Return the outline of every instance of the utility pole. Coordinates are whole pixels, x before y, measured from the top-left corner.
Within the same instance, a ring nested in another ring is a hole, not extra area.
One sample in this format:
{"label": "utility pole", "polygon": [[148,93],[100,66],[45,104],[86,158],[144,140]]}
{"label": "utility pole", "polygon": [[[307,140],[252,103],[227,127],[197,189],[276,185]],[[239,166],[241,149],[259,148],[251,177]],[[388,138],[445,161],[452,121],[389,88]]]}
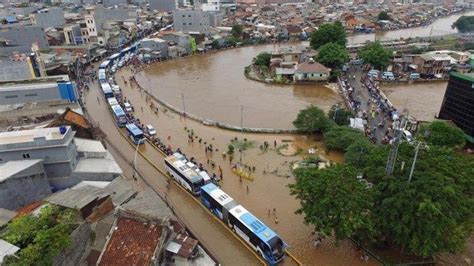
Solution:
{"label": "utility pole", "polygon": [[240,124],[241,130],[243,133],[243,108],[245,108],[241,105],[240,111],[241,115]]}
{"label": "utility pole", "polygon": [[139,143],[138,145],[137,143],[134,157],[133,166],[133,174],[132,176],[134,180],[137,180],[136,175],[135,177],[136,171],[136,163],[138,150],[139,146]]}
{"label": "utility pole", "polygon": [[184,93],[181,94],[183,109],[183,114],[186,115],[186,110],[185,106]]}
{"label": "utility pole", "polygon": [[389,153],[389,155],[386,166],[386,174],[390,176],[393,172],[396,160],[398,154],[398,150],[400,142],[402,136],[401,131],[402,133],[401,125],[404,124],[404,117],[402,116],[400,121],[396,128],[395,127],[395,132],[393,141],[391,149]]}
{"label": "utility pole", "polygon": [[419,151],[420,148],[423,149],[427,147],[425,143],[421,141],[417,141],[417,143],[415,149],[415,153],[411,168],[408,180],[408,182],[411,182],[415,167]]}

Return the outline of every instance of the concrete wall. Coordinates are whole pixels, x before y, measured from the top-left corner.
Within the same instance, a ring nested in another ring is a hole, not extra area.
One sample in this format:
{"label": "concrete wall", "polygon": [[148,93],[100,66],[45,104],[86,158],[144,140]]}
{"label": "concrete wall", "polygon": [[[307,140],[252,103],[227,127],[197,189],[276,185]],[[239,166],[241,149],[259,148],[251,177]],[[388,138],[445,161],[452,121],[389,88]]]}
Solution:
{"label": "concrete wall", "polygon": [[190,32],[198,32],[206,34],[209,34],[210,21],[210,17],[208,13],[200,10],[175,10],[173,13],[173,21],[175,30],[179,31]]}
{"label": "concrete wall", "polygon": [[72,243],[67,249],[63,251],[54,259],[53,264],[55,266],[73,266],[80,265],[79,263],[86,249],[88,243],[91,237],[92,232],[91,228],[89,224],[85,222],[83,222],[71,233]]}
{"label": "concrete wall", "polygon": [[0,47],[0,54],[9,54],[15,51],[22,53],[31,53],[31,43],[37,42],[40,49],[48,49],[49,47],[45,34],[41,27],[37,26],[10,25],[9,25],[0,26],[0,38],[9,40],[9,46],[5,47]]}
{"label": "concrete wall", "polygon": [[3,208],[11,210],[16,210],[32,202],[46,198],[47,196],[51,194],[51,190],[41,162],[31,167],[0,183],[0,208]]}
{"label": "concrete wall", "polygon": [[140,42],[140,47],[143,48],[148,48],[152,50],[150,51],[160,51],[161,53],[161,58],[167,58],[168,56],[168,45],[166,42],[162,42],[151,40],[142,40],[141,44]]}
{"label": "concrete wall", "polygon": [[102,1],[104,6],[107,7],[111,7],[115,5],[126,5],[127,3],[127,1],[125,0],[104,0]]}

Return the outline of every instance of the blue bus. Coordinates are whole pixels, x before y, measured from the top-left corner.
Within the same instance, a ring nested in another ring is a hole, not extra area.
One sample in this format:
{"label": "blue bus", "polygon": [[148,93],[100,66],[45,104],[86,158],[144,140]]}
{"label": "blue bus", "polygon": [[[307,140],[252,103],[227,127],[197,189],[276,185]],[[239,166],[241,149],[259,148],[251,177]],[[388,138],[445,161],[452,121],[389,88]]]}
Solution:
{"label": "blue bus", "polygon": [[109,60],[105,60],[107,61],[104,61],[100,64],[99,69],[109,70],[108,69],[108,68],[111,64],[111,61]]}
{"label": "blue bus", "polygon": [[202,186],[200,195],[201,201],[210,211],[225,223],[237,234],[244,240],[260,255],[271,265],[279,263],[285,256],[285,251],[288,246],[277,234],[258,219],[213,183]]}
{"label": "blue bus", "polygon": [[135,124],[126,124],[126,128],[129,136],[135,144],[139,145],[140,144],[144,144],[145,140],[144,136],[143,131],[138,128]]}
{"label": "blue bus", "polygon": [[101,88],[105,97],[106,98],[110,98],[114,97],[113,91],[109,83],[105,82],[106,83],[101,83]]}
{"label": "blue bus", "polygon": [[127,118],[125,113],[121,106],[117,104],[118,105],[112,105],[111,107],[113,114],[114,118],[116,122],[119,127],[124,127],[127,123]]}

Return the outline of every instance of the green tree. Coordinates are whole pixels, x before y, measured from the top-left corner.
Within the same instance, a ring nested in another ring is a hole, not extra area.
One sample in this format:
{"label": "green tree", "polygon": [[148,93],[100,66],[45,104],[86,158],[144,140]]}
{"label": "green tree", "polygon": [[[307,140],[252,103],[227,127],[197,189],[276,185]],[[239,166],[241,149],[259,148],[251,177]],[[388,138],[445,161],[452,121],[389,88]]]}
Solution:
{"label": "green tree", "polygon": [[326,146],[329,150],[337,150],[346,151],[351,144],[358,140],[366,140],[366,138],[360,130],[352,128],[348,126],[335,126],[331,128],[331,129],[324,133],[324,137]]}
{"label": "green tree", "polygon": [[430,173],[418,173],[417,178],[411,182],[398,178],[388,178],[378,185],[379,196],[376,200],[376,213],[380,220],[378,224],[387,237],[408,253],[423,257],[434,255],[441,252],[456,252],[461,251],[472,230],[472,218],[474,202],[472,198],[464,194],[461,187],[450,178],[435,172]]}
{"label": "green tree", "polygon": [[305,223],[309,224],[314,226],[316,231],[320,232],[325,235],[334,235],[337,241],[350,237],[359,232],[364,232],[364,235],[369,236],[375,235],[376,231],[375,229],[374,218],[372,214],[374,191],[368,188],[366,184],[359,181],[356,177],[356,173],[353,168],[341,165],[335,165],[328,168],[320,170],[314,169],[302,169],[295,171],[296,179],[296,183],[289,185],[291,194],[300,200],[301,206],[295,213],[303,214]]}
{"label": "green tree", "polygon": [[419,132],[419,136],[425,139],[428,143],[428,144],[440,146],[455,147],[463,146],[465,144],[466,140],[464,132],[459,128],[444,121],[435,121],[426,125],[422,126]]}
{"label": "green tree", "polygon": [[345,154],[344,157],[347,164],[354,166],[358,169],[364,168],[369,160],[370,154],[374,148],[374,145],[371,143],[366,139],[359,138],[361,139],[356,139],[353,143],[349,145]]}
{"label": "green tree", "polygon": [[461,16],[457,21],[452,24],[452,29],[457,28],[458,31],[462,33],[473,32],[474,30],[474,16]]}
{"label": "green tree", "polygon": [[389,15],[386,11],[381,11],[378,15],[378,17],[377,15],[378,20],[391,20],[390,16]]}
{"label": "green tree", "polygon": [[337,125],[348,125],[350,121],[350,118],[354,116],[353,115],[352,111],[342,107],[342,108],[337,105],[333,105],[329,111],[328,114],[329,118],[333,119]]}
{"label": "green tree", "polygon": [[349,61],[350,57],[348,52],[345,47],[335,43],[327,43],[322,46],[318,49],[318,53],[315,60],[327,67],[334,69],[340,69],[343,65]]}
{"label": "green tree", "polygon": [[242,25],[238,24],[236,24],[232,26],[231,33],[234,38],[240,39],[241,35],[242,35],[243,29]]}
{"label": "green tree", "polygon": [[345,47],[347,43],[347,35],[345,30],[341,23],[338,21],[333,23],[327,23],[320,26],[317,30],[313,32],[310,38],[310,44],[313,49],[317,50],[322,46],[329,43],[333,43],[338,44],[343,47]]}
{"label": "green tree", "polygon": [[268,67],[270,63],[271,55],[271,54],[266,52],[262,52],[255,57],[254,56],[253,63],[258,66],[263,66]]}
{"label": "green tree", "polygon": [[385,69],[389,65],[391,56],[392,56],[392,51],[383,47],[379,41],[369,43],[360,49],[358,56],[363,59],[365,63],[371,64],[374,68],[379,69]]}
{"label": "green tree", "polygon": [[330,129],[333,123],[326,115],[323,110],[313,105],[299,111],[296,120],[293,121],[293,125],[299,130],[308,133],[316,133],[325,132]]}

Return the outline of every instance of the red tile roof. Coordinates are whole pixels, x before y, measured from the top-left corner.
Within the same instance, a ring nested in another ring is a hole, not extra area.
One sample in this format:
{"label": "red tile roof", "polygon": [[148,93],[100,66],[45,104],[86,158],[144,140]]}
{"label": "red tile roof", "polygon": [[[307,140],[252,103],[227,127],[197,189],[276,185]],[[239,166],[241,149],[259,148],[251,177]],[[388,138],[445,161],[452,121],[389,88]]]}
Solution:
{"label": "red tile roof", "polygon": [[111,237],[101,259],[98,265],[150,265],[155,250],[159,242],[162,231],[162,226],[158,224],[141,222],[137,220],[125,217],[120,217],[116,224],[116,228]]}
{"label": "red tile roof", "polygon": [[30,214],[36,209],[42,205],[43,203],[43,201],[39,200],[41,201],[36,201],[29,204],[21,208],[16,211],[17,214],[16,214],[15,218]]}
{"label": "red tile roof", "polygon": [[91,126],[89,122],[85,119],[85,117],[71,110],[68,110],[64,115],[64,119],[73,123],[84,128],[91,128]]}

